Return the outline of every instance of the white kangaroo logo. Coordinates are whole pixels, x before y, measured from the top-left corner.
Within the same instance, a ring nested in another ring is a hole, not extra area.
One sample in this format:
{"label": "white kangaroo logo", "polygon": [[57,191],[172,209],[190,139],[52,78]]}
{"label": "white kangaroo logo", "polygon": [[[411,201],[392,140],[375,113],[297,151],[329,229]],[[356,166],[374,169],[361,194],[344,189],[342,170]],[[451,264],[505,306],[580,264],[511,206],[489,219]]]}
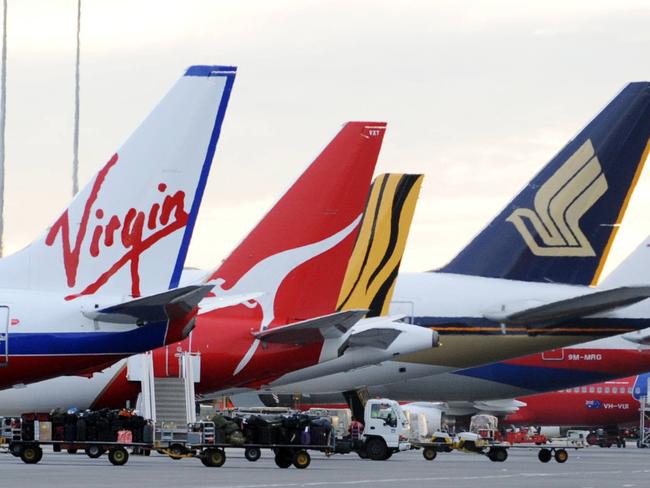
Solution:
{"label": "white kangaroo logo", "polygon": [[[263,317],[258,331],[266,330],[274,318],[274,304],[276,295],[280,286],[289,273],[305,262],[331,249],[348,236],[359,225],[361,214],[356,219],[342,230],[323,240],[297,248],[286,250],[261,260],[242,276],[233,287],[227,290],[227,294],[243,294],[253,291],[263,291],[264,295],[245,303],[248,307],[252,308],[259,304],[262,310]],[[259,345],[260,340],[256,338],[234,371],[233,376],[242,371],[252,358]],[[217,278],[209,282],[224,293],[223,285],[226,281],[221,278]]]}

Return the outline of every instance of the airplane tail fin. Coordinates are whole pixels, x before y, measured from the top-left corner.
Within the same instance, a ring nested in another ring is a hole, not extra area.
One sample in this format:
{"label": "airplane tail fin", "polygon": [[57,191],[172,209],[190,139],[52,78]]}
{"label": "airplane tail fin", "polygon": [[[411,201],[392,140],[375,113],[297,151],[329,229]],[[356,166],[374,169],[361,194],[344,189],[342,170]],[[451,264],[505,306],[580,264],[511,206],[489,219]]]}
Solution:
{"label": "airplane tail fin", "polygon": [[368,309],[368,317],[387,315],[421,186],[424,176],[407,174],[384,174],[377,177],[373,182],[358,238],[347,269],[336,310]]}
{"label": "airplane tail fin", "polygon": [[370,122],[350,122],[345,125],[338,134],[216,271],[209,277],[208,282],[216,285],[214,291],[217,296],[222,292],[232,293],[263,292],[263,295],[245,305],[219,310],[220,314],[257,319],[262,331],[272,324],[278,325],[304,320],[334,312],[338,295],[357,234],[371,179],[387,124]]}
{"label": "airplane tail fin", "polygon": [[0,286],[63,290],[68,300],[97,292],[110,295],[139,297],[177,286],[183,266],[234,80],[236,68],[219,66],[191,66],[123,145],[75,197],[70,205],[44,234],[25,249],[0,261]]}
{"label": "airplane tail fin", "polygon": [[629,83],[597,116],[548,163],[499,215],[448,264],[438,271],[453,273],[518,280],[589,285],[597,283],[609,251],[650,148],[650,82]]}

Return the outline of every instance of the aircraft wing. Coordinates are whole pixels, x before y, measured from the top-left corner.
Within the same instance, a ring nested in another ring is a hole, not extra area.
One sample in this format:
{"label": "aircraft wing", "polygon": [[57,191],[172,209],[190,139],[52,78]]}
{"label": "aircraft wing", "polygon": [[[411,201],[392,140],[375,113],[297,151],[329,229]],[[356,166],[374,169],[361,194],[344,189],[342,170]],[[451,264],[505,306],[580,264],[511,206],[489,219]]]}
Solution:
{"label": "aircraft wing", "polygon": [[161,293],[139,298],[126,302],[99,309],[87,310],[82,310],[83,315],[93,320],[111,323],[145,325],[149,323],[160,322],[183,317],[199,304],[204,297],[212,290],[212,285],[191,285],[165,291]]}
{"label": "aircraft wing", "polygon": [[365,316],[368,310],[348,310],[303,321],[254,333],[253,335],[258,339],[264,342],[290,344],[304,344],[323,341],[323,339],[341,336],[345,333]]}
{"label": "aircraft wing", "polygon": [[625,286],[606,290],[600,291],[550,303],[516,312],[502,317],[494,317],[495,320],[508,325],[529,325],[548,326],[568,320],[610,311],[642,301],[650,297],[650,286]]}

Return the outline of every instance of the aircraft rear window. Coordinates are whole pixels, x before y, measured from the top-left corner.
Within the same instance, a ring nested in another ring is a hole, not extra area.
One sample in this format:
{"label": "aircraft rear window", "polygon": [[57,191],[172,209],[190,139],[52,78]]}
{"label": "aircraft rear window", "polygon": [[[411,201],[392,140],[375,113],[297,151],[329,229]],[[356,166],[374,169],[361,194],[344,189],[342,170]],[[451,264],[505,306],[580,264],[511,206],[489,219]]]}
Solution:
{"label": "aircraft rear window", "polygon": [[613,387],[612,390],[613,393],[616,394],[618,393],[618,389],[617,387]]}
{"label": "aircraft rear window", "polygon": [[602,393],[603,390],[602,387],[598,387],[597,389],[597,393]]}
{"label": "aircraft rear window", "polygon": [[605,393],[610,393],[610,387],[605,387]]}
{"label": "aircraft rear window", "polygon": [[581,387],[581,391],[582,393],[586,393],[587,391],[587,387]]}

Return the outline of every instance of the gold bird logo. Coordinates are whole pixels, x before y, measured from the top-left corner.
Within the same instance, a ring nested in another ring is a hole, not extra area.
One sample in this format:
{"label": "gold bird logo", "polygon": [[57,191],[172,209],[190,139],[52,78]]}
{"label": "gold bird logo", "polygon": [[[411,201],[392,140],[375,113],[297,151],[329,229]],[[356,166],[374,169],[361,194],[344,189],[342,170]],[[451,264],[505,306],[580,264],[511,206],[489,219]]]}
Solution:
{"label": "gold bird logo", "polygon": [[[538,190],[534,199],[534,210],[526,208],[517,208],[506,220],[513,224],[524,240],[533,254],[540,256],[567,257],[589,257],[597,255],[589,241],[580,228],[580,219],[603,195],[609,188],[591,140],[587,140]],[[529,225],[533,227],[540,241],[532,234]]]}

